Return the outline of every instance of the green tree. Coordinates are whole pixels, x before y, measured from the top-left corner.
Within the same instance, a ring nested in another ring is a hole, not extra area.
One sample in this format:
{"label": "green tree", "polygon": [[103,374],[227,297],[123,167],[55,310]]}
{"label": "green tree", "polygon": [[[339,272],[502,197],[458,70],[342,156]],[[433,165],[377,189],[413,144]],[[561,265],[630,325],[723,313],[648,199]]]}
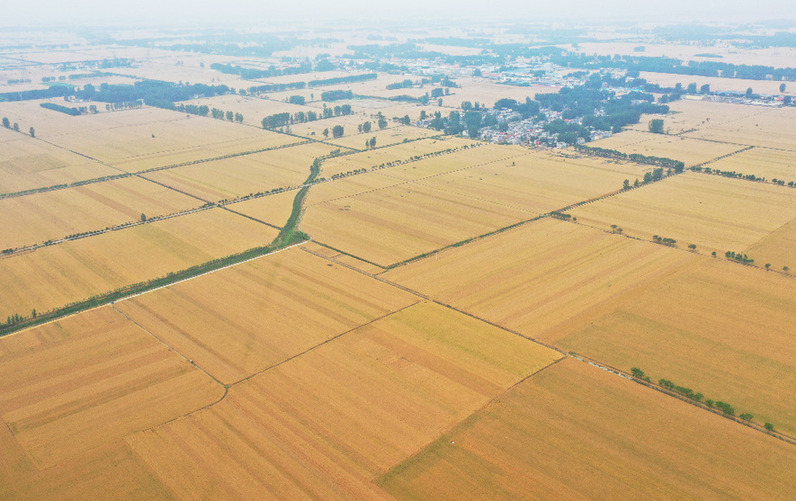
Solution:
{"label": "green tree", "polygon": [[631,185],[630,186],[630,181],[627,179],[625,179],[623,183],[623,189],[625,190],[630,189]]}
{"label": "green tree", "polygon": [[226,111],[226,115],[225,113],[226,118],[228,121],[232,121],[234,119],[234,115],[233,111]]}
{"label": "green tree", "polygon": [[328,138],[329,133],[329,129],[327,128],[325,129],[324,129],[322,133],[325,138]]}
{"label": "green tree", "polygon": [[742,419],[746,421],[750,421],[755,417],[751,414],[749,413],[745,413],[738,416]]}
{"label": "green tree", "polygon": [[29,132],[29,133],[31,137],[35,137],[35,131],[34,127],[30,127]]}
{"label": "green tree", "polygon": [[700,87],[700,93],[703,94],[710,94],[710,86],[709,84],[705,84]]}
{"label": "green tree", "polygon": [[749,89],[748,87],[745,94],[747,98],[751,97],[753,93],[753,90],[750,86]]}
{"label": "green tree", "polygon": [[764,425],[765,429],[769,431],[773,431],[774,430],[774,426],[772,423],[766,422]]}
{"label": "green tree", "polygon": [[141,222],[145,222],[147,219],[146,215],[143,212],[140,216],[140,220]]}
{"label": "green tree", "polygon": [[631,368],[631,373],[634,378],[640,379],[644,379],[645,375],[644,371],[639,368]]}
{"label": "green tree", "polygon": [[783,83],[779,86],[779,90],[781,94],[782,93],[785,92],[786,88],[786,84],[784,83]]}
{"label": "green tree", "polygon": [[332,129],[332,134],[333,138],[339,138],[343,136],[344,134],[344,129],[342,125],[335,125]]}
{"label": "green tree", "polygon": [[696,249],[696,245],[694,244],[689,244],[688,247],[689,249],[694,250]]}
{"label": "green tree", "polygon": [[370,121],[367,121],[362,124],[362,130],[364,133],[368,133],[371,131],[372,125]]}
{"label": "green tree", "polygon": [[648,125],[649,130],[651,133],[662,134],[664,133],[664,123],[663,119],[651,119]]}
{"label": "green tree", "polygon": [[378,127],[381,129],[383,129],[387,127],[388,123],[386,119],[382,116],[380,116],[378,120]]}
{"label": "green tree", "polygon": [[5,128],[9,128],[10,126],[10,122],[8,118],[6,117],[5,116],[2,120],[2,123]]}
{"label": "green tree", "polygon": [[19,131],[19,124],[15,122],[13,125],[13,129],[16,131]]}
{"label": "green tree", "polygon": [[235,121],[239,122],[237,123],[242,123],[243,121],[243,115],[240,113],[235,113]]}
{"label": "green tree", "polygon": [[376,144],[376,138],[375,136],[370,139],[370,148],[375,148]]}

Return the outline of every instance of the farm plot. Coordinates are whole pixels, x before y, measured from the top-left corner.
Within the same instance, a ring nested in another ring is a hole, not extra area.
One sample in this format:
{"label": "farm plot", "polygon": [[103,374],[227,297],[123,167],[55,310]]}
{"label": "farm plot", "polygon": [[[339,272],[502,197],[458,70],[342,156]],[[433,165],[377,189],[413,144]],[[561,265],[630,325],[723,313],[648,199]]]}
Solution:
{"label": "farm plot", "polygon": [[796,217],[746,249],[745,253],[755,258],[758,265],[762,265],[771,264],[771,269],[787,271],[792,274],[796,269],[795,262],[796,264]]}
{"label": "farm plot", "polygon": [[328,201],[308,207],[302,221],[302,228],[316,240],[381,266],[386,266],[525,219],[533,218],[532,211],[505,206],[491,201],[475,199],[453,193],[448,193],[414,183],[408,183]]}
{"label": "farm plot", "polygon": [[216,401],[224,394],[224,388],[110,307],[105,307],[1,339],[0,346],[0,417],[12,432],[15,439],[30,458],[34,469],[43,469],[77,457],[96,448],[118,441],[127,434],[163,423]]}
{"label": "farm plot", "polygon": [[515,99],[524,103],[527,97],[533,99],[537,93],[557,93],[560,88],[556,86],[544,86],[536,85],[529,87],[524,87],[499,84],[492,81],[475,77],[455,78],[456,82],[460,87],[450,89],[451,95],[442,96],[444,107],[460,108],[463,101],[477,102],[488,107],[492,107],[496,101],[505,98]]}
{"label": "farm plot", "polygon": [[792,181],[796,182],[796,151],[786,151],[755,147],[720,160],[709,165],[712,170],[733,171],[765,178],[769,180],[778,179],[788,182]]}
{"label": "farm plot", "polygon": [[18,192],[32,189],[64,184],[112,175],[119,174],[117,170],[71,152],[32,138],[26,134],[19,133],[0,127],[0,194]]}
{"label": "farm plot", "polygon": [[421,260],[386,272],[383,277],[490,321],[546,342],[552,342],[546,333],[566,319],[576,316],[615,295],[622,294],[648,282],[654,282],[698,258],[692,255],[656,245],[639,242],[593,229],[546,218],[457,248],[444,251],[433,258]]}
{"label": "farm plot", "polygon": [[422,302],[333,340],[233,388],[223,403],[165,425],[128,437],[131,447],[152,469],[159,480],[187,497],[278,497],[360,498],[384,495],[372,483],[373,478],[412,455],[507,388],[558,359],[562,355],[507,332],[436,305]]}
{"label": "farm plot", "polygon": [[289,113],[292,115],[298,112],[317,111],[316,109],[309,107],[272,100],[238,95],[224,95],[207,98],[188,101],[181,104],[191,104],[199,106],[206,106],[211,109],[215,108],[230,112],[243,114],[243,123],[261,128],[263,117],[279,113]]}
{"label": "farm plot", "polygon": [[117,303],[116,307],[161,340],[195,362],[200,367],[224,383],[230,384],[272,367],[333,337],[417,301],[414,296],[338,265],[329,266],[327,261],[296,248],[259,259],[200,278]]}
{"label": "farm plot", "polygon": [[128,172],[136,172],[151,168],[178,164],[243,152],[260,150],[300,142],[296,138],[220,120],[177,113],[172,111],[147,109],[71,117],[61,114],[69,120],[88,122],[81,127],[66,127],[56,132],[43,132],[37,135],[55,144],[94,158]]}
{"label": "farm plot", "polygon": [[0,260],[0,317],[16,314],[28,317],[34,308],[40,313],[128,285],[152,279],[218,258],[270,243],[277,236],[277,230],[221,209],[211,209],[187,215],[42,248],[32,252],[12,255]]}
{"label": "farm plot", "polygon": [[[391,162],[406,162],[423,155],[472,145],[472,142],[456,138],[434,138],[395,144],[386,147],[374,149],[328,159],[323,162],[321,169],[321,175],[326,178],[330,178],[334,175],[350,172],[361,169],[370,170],[375,167],[379,167]],[[401,129],[397,128],[390,131]]]}
{"label": "farm plot", "polygon": [[[613,162],[586,157],[574,158],[537,152],[524,155],[418,180],[416,184],[432,187],[448,193],[455,193],[470,198],[483,199],[511,207],[528,210],[537,215],[552,211],[578,202],[616,191],[621,188],[624,179],[632,178],[645,170],[634,164]],[[393,170],[389,170],[384,173],[390,175]]]}
{"label": "farm plot", "polygon": [[[674,87],[678,83],[682,83],[684,88],[691,83],[696,83],[699,89],[706,84],[710,86],[710,91],[725,91],[745,93],[749,87],[756,93],[773,95],[780,94],[793,95],[796,90],[792,84],[787,85],[785,93],[780,93],[780,85],[784,82],[773,80],[757,80],[700,76],[696,75],[685,75],[649,72],[640,72],[640,77],[651,83],[659,84],[664,87]],[[746,63],[755,65],[766,64],[755,58],[750,58],[753,62]],[[776,64],[791,64],[781,61]]]}
{"label": "farm plot", "polygon": [[139,221],[142,214],[149,218],[198,207],[201,203],[195,199],[138,178],[125,178],[66,189],[0,200],[0,212],[5,220],[0,230],[0,249],[15,248],[65,237],[73,234],[96,230],[125,223]]}
{"label": "farm plot", "polygon": [[792,278],[703,256],[693,267],[636,288],[632,293],[612,298],[588,315],[563,323],[544,337],[564,349],[574,351],[627,371],[634,367],[642,368],[654,381],[664,378],[703,394],[705,399],[727,402],[734,406],[737,414],[752,413],[759,424],[769,422],[788,434],[796,433],[796,410],[792,404],[796,399],[796,348],[793,343],[793,325],[796,318],[796,285]]}
{"label": "farm plot", "polygon": [[679,134],[687,131],[700,130],[723,124],[728,124],[752,116],[758,116],[767,112],[767,108],[739,104],[712,102],[698,100],[684,99],[668,104],[671,113],[664,115],[643,115],[639,123],[628,127],[631,129],[646,132],[649,127],[649,120],[659,118],[664,119],[664,129],[667,134]]}
{"label": "farm plot", "polygon": [[259,192],[265,192],[278,188],[286,188],[302,184],[308,178],[313,160],[332,151],[332,147],[318,143],[309,143],[268,151],[159,171],[145,174],[147,178],[191,194],[204,200],[215,201],[235,198]]}
{"label": "farm plot", "polygon": [[439,131],[417,127],[401,126],[380,130],[374,125],[374,130],[368,133],[359,133],[351,135],[331,141],[332,143],[351,148],[362,149],[367,149],[364,141],[370,141],[375,138],[375,146],[386,146],[414,140],[441,135]]}
{"label": "farm plot", "polygon": [[686,167],[704,163],[740,150],[744,147],[741,143],[732,144],[700,140],[684,136],[672,136],[634,131],[625,131],[610,137],[589,143],[588,146],[610,149],[615,149],[627,154],[638,154],[668,158],[684,162]]}
{"label": "farm plot", "polygon": [[575,360],[565,360],[519,384],[418,454],[382,477],[376,482],[397,499],[461,499],[468,498],[501,499],[581,499],[680,498],[787,498],[796,486],[791,473],[796,466],[796,453],[792,446]]}
{"label": "farm plot", "polygon": [[696,131],[686,134],[690,138],[703,139],[728,143],[781,149],[789,151],[796,151],[796,133],[792,126],[796,117],[796,109],[789,107],[769,108],[763,113],[724,124],[719,124],[706,129]]}
{"label": "farm plot", "polygon": [[613,223],[624,229],[624,233],[650,240],[655,235],[675,239],[680,247],[695,243],[699,252],[716,252],[721,255],[728,251],[742,251],[796,217],[796,190],[759,183],[695,173],[685,173],[638,189],[627,191],[616,196],[574,209],[571,213],[581,222],[608,229]]}
{"label": "farm plot", "polygon": [[[333,140],[333,128],[338,125],[343,127],[343,137],[355,135],[359,134],[358,126],[369,120],[377,130],[378,128],[373,119],[366,115],[362,114],[353,114],[351,115],[343,115],[304,123],[294,124],[290,126],[290,132],[298,136],[320,140]],[[355,149],[364,149],[364,138],[360,141],[356,140],[357,145],[351,146]],[[398,125],[388,121],[388,127]],[[331,107],[338,106],[334,103],[330,103]],[[374,134],[370,134],[368,139]]]}
{"label": "farm plot", "polygon": [[282,227],[287,221],[292,211],[296,192],[291,190],[286,192],[279,193],[228,205],[226,208],[275,226]]}

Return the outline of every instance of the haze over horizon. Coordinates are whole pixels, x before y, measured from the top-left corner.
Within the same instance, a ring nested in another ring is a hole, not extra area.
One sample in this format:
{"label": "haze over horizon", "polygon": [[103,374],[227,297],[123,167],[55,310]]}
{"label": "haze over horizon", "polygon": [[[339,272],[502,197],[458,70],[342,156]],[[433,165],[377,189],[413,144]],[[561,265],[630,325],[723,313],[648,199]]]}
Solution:
{"label": "haze over horizon", "polygon": [[341,0],[337,2],[323,2],[319,0],[301,0],[293,2],[264,3],[247,0],[222,4],[206,1],[177,0],[166,3],[153,0],[141,0],[131,3],[85,0],[78,4],[53,0],[33,0],[6,5],[0,26],[20,28],[44,26],[197,26],[264,25],[297,22],[339,21],[360,25],[386,21],[410,23],[457,21],[576,22],[599,22],[607,20],[648,23],[698,22],[708,24],[715,22],[732,22],[743,23],[762,20],[781,19],[793,6],[785,0],[763,0],[753,3],[736,0],[726,2],[673,0],[664,5],[623,0],[592,2],[585,0],[562,0],[555,2],[500,0],[490,2],[439,0],[430,3],[419,0],[406,0],[392,4],[375,4],[362,0]]}

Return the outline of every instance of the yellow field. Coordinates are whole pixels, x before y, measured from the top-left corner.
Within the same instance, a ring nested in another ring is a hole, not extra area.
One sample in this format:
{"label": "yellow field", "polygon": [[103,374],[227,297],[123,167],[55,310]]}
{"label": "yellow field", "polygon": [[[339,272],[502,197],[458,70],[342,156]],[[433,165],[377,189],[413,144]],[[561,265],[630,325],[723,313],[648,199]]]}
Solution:
{"label": "yellow field", "polygon": [[30,189],[70,183],[77,181],[119,174],[118,170],[35,139],[25,134],[16,132],[0,127],[0,193],[11,193]]}
{"label": "yellow field", "polygon": [[779,179],[796,182],[796,151],[786,151],[755,147],[710,164],[709,167],[716,170],[734,171],[766,178],[768,180]]}
{"label": "yellow field", "polygon": [[147,280],[251,248],[268,244],[276,237],[277,230],[220,209],[212,209],[196,213],[56,245],[0,259],[0,318],[14,313],[29,317],[32,309],[41,312],[130,284]]}
{"label": "yellow field", "polygon": [[[461,88],[450,88],[451,95],[442,97],[444,107],[460,108],[463,101],[477,102],[491,108],[497,100],[509,98],[524,102],[527,96],[534,100],[536,94],[543,93],[555,93],[559,92],[559,87],[543,86],[538,85],[526,87],[498,84],[490,80],[477,77],[454,78]],[[435,98],[429,102],[436,102]]]}
{"label": "yellow field", "polygon": [[729,250],[737,252],[744,250],[796,216],[796,190],[772,185],[697,173],[686,173],[575,209],[571,212],[581,222],[607,229],[614,223],[623,228],[625,233],[648,240],[654,235],[676,239],[679,247],[686,248],[688,244],[696,244],[699,252],[709,253],[715,250],[720,256]]}
{"label": "yellow field", "polygon": [[637,166],[591,159],[556,156],[516,147],[482,146],[382,170],[374,173],[394,180],[394,185],[385,187],[370,183],[360,192],[350,183],[371,181],[367,174],[328,183],[312,188],[302,227],[316,240],[381,266],[385,266],[567,206],[576,202],[620,189],[624,179],[631,178]]}
{"label": "yellow field", "polygon": [[796,118],[796,109],[788,107],[786,108],[768,108],[764,113],[727,123],[714,125],[709,128],[687,134],[689,138],[705,139],[730,143],[771,148],[777,148],[790,151],[796,151],[796,133],[791,126]]}
{"label": "yellow field", "polygon": [[796,270],[795,262],[796,264],[796,218],[794,218],[747,248],[744,252],[749,255],[754,257],[756,264],[760,265],[771,264],[771,269],[782,271],[785,266],[789,268],[788,273],[793,274]]}
{"label": "yellow field", "polygon": [[337,265],[329,266],[327,261],[295,248],[224,270],[200,279],[186,282],[117,303],[117,307],[139,324],[225,384],[230,384],[276,365],[337,335],[415,302],[414,296]]}
{"label": "yellow field", "polygon": [[731,403],[738,414],[748,412],[753,414],[757,423],[771,422],[779,429],[792,435],[796,432],[796,410],[791,403],[796,400],[796,350],[792,341],[793,319],[796,315],[796,283],[790,278],[712,258],[700,258],[698,262],[654,283],[645,284],[622,296],[612,298],[590,313],[563,323],[545,335],[545,339],[564,349],[578,352],[627,371],[639,366],[655,381],[664,378],[704,394],[706,398]]}
{"label": "yellow field", "polygon": [[[711,91],[731,91],[744,93],[751,87],[755,93],[775,95],[794,95],[796,91],[796,86],[787,81],[785,93],[780,93],[779,88],[783,82],[771,80],[755,80],[731,78],[707,77],[696,75],[684,75],[648,72],[640,72],[640,78],[646,79],[650,83],[656,83],[664,87],[673,87],[678,83],[682,83],[684,88],[693,82],[697,84],[698,89],[705,84],[709,84]],[[747,64],[759,65],[763,63],[758,60]],[[709,50],[713,53],[713,47]]]}
{"label": "yellow field", "polygon": [[[453,149],[474,144],[473,142],[455,138],[434,138],[395,144],[384,148],[380,147],[377,139],[377,149],[370,150],[328,159],[324,161],[321,167],[321,175],[329,180],[334,174],[345,173],[360,169],[370,170],[375,167],[394,161],[410,161],[412,157],[419,156],[448,149]],[[393,131],[400,131],[404,127],[399,127],[381,132],[389,134]]]}
{"label": "yellow field", "polygon": [[365,149],[365,141],[376,137],[376,147],[398,144],[406,140],[408,141],[440,135],[440,132],[432,129],[408,126],[400,126],[379,130],[377,125],[368,133],[358,133],[347,136],[331,141],[332,143],[357,149]]}
{"label": "yellow field", "polygon": [[34,469],[45,468],[71,460],[93,449],[118,441],[127,434],[165,422],[217,401],[224,393],[223,387],[110,307],[106,307],[0,339],[0,417],[29,458]]}
{"label": "yellow field", "polygon": [[37,137],[57,145],[94,158],[128,172],[135,172],[150,168],[170,165],[299,142],[296,138],[216,119],[187,115],[172,111],[150,108],[72,117],[55,111],[38,108],[37,101],[25,102],[28,107],[25,111],[38,115],[49,114],[41,123],[35,123]]}
{"label": "yellow field", "polygon": [[208,201],[215,201],[234,198],[258,192],[265,192],[277,188],[285,188],[302,184],[310,174],[310,168],[315,158],[328,154],[334,148],[320,143],[309,143],[270,151],[159,171],[145,174],[146,178],[162,183]]}
{"label": "yellow field", "polygon": [[693,137],[704,137],[696,133],[686,136],[672,136],[629,130],[604,139],[588,143],[588,146],[618,150],[629,155],[636,153],[648,156],[654,156],[668,158],[684,162],[686,167],[688,167],[710,161],[721,156],[729,154],[742,149],[744,143],[740,142],[733,144],[697,140]]}
{"label": "yellow field", "polygon": [[759,116],[768,112],[768,108],[762,107],[727,103],[723,103],[686,99],[667,104],[670,108],[670,113],[664,116],[658,115],[643,115],[639,123],[628,127],[631,129],[645,132],[649,130],[649,121],[654,118],[662,118],[664,122],[664,129],[667,134],[679,134],[683,132],[694,130],[700,130],[724,124],[731,124],[736,121],[746,118]]}
{"label": "yellow field", "polygon": [[[188,498],[217,497],[229,498],[276,497],[358,498],[384,495],[371,483],[372,479],[407,458],[512,385],[561,357],[558,353],[440,306],[423,302],[367,325],[308,352],[231,389],[227,399],[212,408],[127,438],[134,451],[151,467],[160,481]],[[224,432],[223,441],[215,437]]]}
{"label": "yellow field", "polygon": [[551,219],[543,219],[442,253],[386,272],[383,277],[473,314],[530,336],[547,341],[546,332],[568,318],[575,317],[610,297],[630,291],[642,284],[655,281],[697,258],[690,254]]}
{"label": "yellow field", "polygon": [[139,221],[142,213],[149,218],[198,207],[202,203],[195,199],[138,178],[132,177],[55,191],[0,200],[0,211],[3,215],[4,223],[0,230],[0,249],[14,248],[60,238],[76,233],[102,229],[124,223]]}
{"label": "yellow field", "polygon": [[[243,114],[243,123],[257,127],[262,127],[262,121],[265,116],[286,112],[292,114],[301,111],[305,112],[310,111],[318,111],[313,108],[289,103],[246,96],[236,95],[222,95],[213,97],[193,100],[184,102],[185,105],[192,104],[200,106],[204,105],[211,109],[216,108],[226,111],[230,111]],[[253,80],[248,86],[258,85]]]}
{"label": "yellow field", "polygon": [[[290,132],[296,135],[313,139],[329,141],[333,140],[332,130],[335,126],[339,125],[343,126],[344,132],[344,137],[360,134],[357,127],[367,121],[371,121],[373,128],[378,129],[377,125],[372,118],[365,114],[353,114],[351,115],[344,115],[298,124],[294,124],[290,126]],[[361,141],[357,141],[356,145],[351,146],[356,149],[364,149],[364,137]],[[396,126],[395,122],[388,121],[388,128]],[[337,102],[327,103],[330,107],[338,106]],[[324,129],[328,129],[328,138],[323,135]],[[371,134],[367,136],[368,139],[374,135],[375,130],[372,130]]]}
{"label": "yellow field", "polygon": [[228,205],[228,209],[238,212],[276,226],[281,227],[286,223],[291,213],[293,207],[293,203],[296,195],[296,191],[288,191]]}
{"label": "yellow field", "polygon": [[414,457],[387,473],[376,482],[398,499],[603,499],[702,498],[779,499],[789,497],[796,487],[792,472],[796,467],[796,453],[790,445],[580,362],[568,359],[521,383]]}

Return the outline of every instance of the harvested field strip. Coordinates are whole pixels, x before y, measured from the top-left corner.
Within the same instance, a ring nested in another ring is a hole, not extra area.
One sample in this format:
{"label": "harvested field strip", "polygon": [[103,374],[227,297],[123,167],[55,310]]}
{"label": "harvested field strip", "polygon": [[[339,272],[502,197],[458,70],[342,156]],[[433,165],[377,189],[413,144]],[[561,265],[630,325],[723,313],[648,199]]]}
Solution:
{"label": "harvested field strip", "polygon": [[796,466],[796,452],[793,447],[724,419],[576,361],[567,359],[521,383],[437,440],[432,445],[381,477],[377,483],[398,499],[444,498],[448,499],[477,498],[502,499],[537,498],[603,498],[695,497],[787,498],[796,486],[791,472]]}
{"label": "harvested field strip", "polygon": [[[213,408],[127,438],[133,449],[148,463],[160,480],[174,490],[201,497],[211,493],[225,497],[232,495],[283,497],[293,495],[340,497],[381,495],[370,480],[415,452],[519,380],[559,359],[560,355],[528,341],[436,305],[420,303],[351,332],[231,389],[227,398]],[[231,484],[228,478],[247,478],[249,482]],[[226,430],[224,440],[217,439],[219,430]],[[219,463],[209,458],[229,458]]]}

